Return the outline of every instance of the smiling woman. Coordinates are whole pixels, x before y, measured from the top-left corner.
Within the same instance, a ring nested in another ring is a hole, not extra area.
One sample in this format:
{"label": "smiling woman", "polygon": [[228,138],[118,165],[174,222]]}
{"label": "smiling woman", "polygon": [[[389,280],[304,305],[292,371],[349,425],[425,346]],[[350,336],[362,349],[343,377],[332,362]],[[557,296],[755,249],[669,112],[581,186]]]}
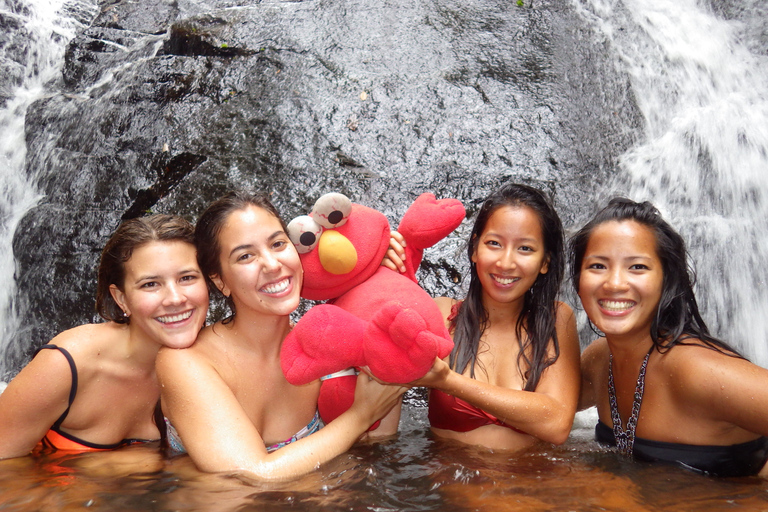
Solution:
{"label": "smiling woman", "polygon": [[166,214],[125,221],[107,242],[101,256],[97,294],[97,310],[107,322],[80,326],[61,333],[45,346],[7,387],[0,397],[0,459],[25,455],[35,448],[82,451],[111,449],[126,445],[158,439],[160,435],[156,413],[160,392],[154,369],[156,356],[161,346],[184,348],[194,343],[207,315],[208,295],[204,279],[197,265],[192,226],[183,219]]}
{"label": "smiling woman", "polygon": [[610,333],[616,342],[624,338],[631,340],[641,337],[649,337],[651,326],[660,301],[663,277],[662,264],[657,254],[655,237],[651,231],[635,221],[628,220],[624,222],[612,221],[597,226],[592,233],[583,262],[578,293],[587,314],[600,331]]}
{"label": "smiling woman", "polygon": [[[436,361],[429,375],[413,384],[430,387],[429,418],[433,433],[443,437],[496,450],[522,451],[541,441],[557,444],[565,442],[572,426],[578,398],[579,347],[574,316],[570,308],[556,300],[564,270],[563,235],[561,222],[550,201],[541,191],[522,184],[507,184],[486,199],[476,217],[468,245],[468,256],[471,263],[470,285],[466,298],[460,301],[445,297],[436,299],[455,344],[447,361]],[[402,262],[394,251],[389,251],[387,266],[397,268]]]}
{"label": "smiling woman", "polygon": [[292,386],[283,375],[280,364],[280,350],[284,339],[293,327],[289,316],[298,306],[303,274],[300,259],[277,212],[265,197],[236,191],[211,204],[198,221],[196,235],[200,264],[213,289],[224,295],[232,312],[231,316],[203,329],[195,345],[185,350],[162,349],[158,355],[157,368],[162,387],[163,410],[169,420],[169,439],[174,449],[187,451],[197,466],[204,471],[238,471],[262,480],[283,480],[307,473],[345,451],[378,419],[382,417],[393,407],[405,388],[378,384],[363,373],[358,378],[353,407],[321,429],[317,408],[319,380],[303,386]]}
{"label": "smiling woman", "polygon": [[167,242],[150,242],[134,250],[132,256],[126,263],[123,289],[114,284],[109,285],[110,293],[126,317],[132,318],[133,329],[165,346],[173,348],[185,348],[190,345],[190,333],[199,328],[207,310],[208,296],[201,273],[197,264],[195,253],[187,242],[171,241]]}
{"label": "smiling woman", "polygon": [[640,460],[668,462],[711,475],[738,476],[768,473],[768,371],[745,360],[731,347],[711,335],[699,312],[688,267],[684,241],[651,204],[616,198],[571,239],[572,280],[589,319],[605,335],[593,342],[583,353],[581,407],[597,406],[599,418],[595,433],[598,441],[617,446],[622,453]]}

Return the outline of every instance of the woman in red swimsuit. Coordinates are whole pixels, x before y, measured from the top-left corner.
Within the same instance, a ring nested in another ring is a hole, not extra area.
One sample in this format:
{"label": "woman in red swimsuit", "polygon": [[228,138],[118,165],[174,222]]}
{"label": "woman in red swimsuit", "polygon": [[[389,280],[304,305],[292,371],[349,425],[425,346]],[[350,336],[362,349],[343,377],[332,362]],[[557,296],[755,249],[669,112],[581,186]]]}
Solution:
{"label": "woman in red swimsuit", "polygon": [[96,306],[105,323],[83,325],[63,332],[46,345],[14,379],[0,396],[0,458],[24,456],[39,445],[51,449],[83,451],[110,449],[135,442],[159,439],[160,434],[155,415],[160,390],[155,374],[155,358],[161,346],[185,348],[194,342],[204,322],[208,308],[208,294],[206,285],[197,263],[192,226],[182,218],[166,215],[155,215],[124,222],[111,237],[103,250],[99,269]]}
{"label": "woman in red swimsuit", "polygon": [[709,474],[723,476],[768,475],[768,371],[749,362],[728,345],[710,334],[699,312],[688,267],[684,241],[651,204],[616,197],[571,239],[572,279],[589,319],[604,335],[585,348],[582,359],[582,409],[596,404],[599,417],[596,433],[597,440],[617,446],[623,454],[645,461],[664,461]]}
{"label": "woman in red swimsuit", "polygon": [[[527,186],[512,184],[504,187],[487,198],[477,215],[468,246],[471,272],[468,294],[462,302],[447,297],[436,299],[456,346],[447,361],[437,361],[429,375],[415,384],[430,387],[429,418],[433,432],[440,436],[490,448],[519,451],[528,448],[538,440],[561,445],[567,438],[574,419],[579,393],[579,346],[574,315],[568,306],[556,300],[564,271],[563,232],[560,220],[544,193]],[[400,262],[394,251],[390,251],[390,268],[398,267]]]}

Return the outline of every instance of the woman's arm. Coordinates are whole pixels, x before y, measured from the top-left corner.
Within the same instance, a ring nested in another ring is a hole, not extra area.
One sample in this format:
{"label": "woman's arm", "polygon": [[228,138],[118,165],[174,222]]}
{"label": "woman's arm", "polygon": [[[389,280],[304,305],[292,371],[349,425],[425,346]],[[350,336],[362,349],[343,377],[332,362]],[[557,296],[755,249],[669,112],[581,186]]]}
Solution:
{"label": "woman's arm", "polygon": [[[401,402],[397,402],[384,417],[382,417],[379,425],[375,430],[367,431],[365,439],[372,441],[380,440],[397,434],[402,410]],[[387,386],[387,383],[381,382],[379,383]]]}
{"label": "woman's arm", "polygon": [[67,407],[72,378],[69,365],[63,354],[56,350],[43,350],[10,382],[5,390],[0,396],[0,459],[27,455],[39,442]]}
{"label": "woman's arm", "polygon": [[565,442],[572,426],[579,396],[580,381],[579,362],[579,346],[574,315],[568,305],[562,304],[558,307],[556,325],[561,354],[556,362],[544,371],[535,392],[510,389],[476,380],[449,370],[446,363],[437,361],[431,373],[417,384],[433,387],[463,400],[492,414],[505,423],[544,441],[559,444]]}
{"label": "woman's arm", "polygon": [[162,390],[163,410],[179,433],[190,456],[201,470],[211,472],[242,471],[257,479],[274,481],[291,479],[313,471],[320,465],[343,453],[379,418],[385,415],[395,404],[406,388],[395,386],[383,386],[371,380],[368,375],[361,373],[358,377],[354,403],[351,408],[318,432],[268,454],[261,436],[229,388],[211,365],[188,350],[173,350],[163,349],[157,357],[157,368]]}
{"label": "woman's arm", "polygon": [[605,356],[606,346],[604,338],[593,341],[581,354],[581,389],[578,410],[583,410],[597,405],[597,396],[595,390],[596,378],[600,365],[607,365],[607,359]]}

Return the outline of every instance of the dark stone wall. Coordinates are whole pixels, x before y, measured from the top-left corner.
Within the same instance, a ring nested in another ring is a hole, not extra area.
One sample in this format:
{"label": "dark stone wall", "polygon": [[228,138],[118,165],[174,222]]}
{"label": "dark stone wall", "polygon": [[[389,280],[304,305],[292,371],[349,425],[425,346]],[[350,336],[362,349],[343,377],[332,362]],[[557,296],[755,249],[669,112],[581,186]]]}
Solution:
{"label": "dark stone wall", "polygon": [[[140,0],[104,3],[94,22],[71,42],[66,53],[61,90],[31,106],[27,119],[27,171],[46,196],[23,220],[14,239],[23,327],[5,353],[9,368],[17,366],[37,347],[62,329],[93,320],[95,273],[100,248],[121,219],[151,212],[178,213],[194,221],[206,204],[229,189],[244,187],[267,191],[287,219],[305,212],[322,192],[338,191],[386,213],[394,225],[417,194],[427,191],[463,199],[470,217],[487,194],[508,180],[527,182],[551,192],[567,226],[586,205],[591,191],[612,173],[617,157],[638,137],[640,121],[626,76],[618,72],[604,45],[564,2],[542,1],[522,7],[505,0],[476,3],[454,0],[417,3],[406,1],[321,0],[300,2],[209,2],[204,10],[199,2]],[[424,284],[432,294],[459,294],[464,262],[460,252],[468,224],[427,255],[423,272]]]}

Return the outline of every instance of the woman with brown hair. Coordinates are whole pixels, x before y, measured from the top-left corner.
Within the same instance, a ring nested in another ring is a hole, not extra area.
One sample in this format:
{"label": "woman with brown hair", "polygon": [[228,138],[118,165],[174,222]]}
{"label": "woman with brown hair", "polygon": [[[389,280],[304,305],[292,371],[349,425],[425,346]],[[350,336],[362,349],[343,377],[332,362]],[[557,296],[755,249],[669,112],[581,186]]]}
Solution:
{"label": "woman with brown hair", "polygon": [[[522,184],[507,184],[486,198],[476,217],[468,244],[467,255],[470,262],[470,285],[464,300],[443,297],[435,299],[442,312],[455,345],[446,361],[437,361],[428,375],[414,384],[429,387],[429,420],[433,432],[439,436],[496,450],[521,451],[540,441],[561,444],[567,439],[574,419],[579,393],[579,349],[575,318],[569,306],[557,300],[564,271],[563,231],[560,219],[550,201],[541,191]],[[400,266],[402,251],[392,250],[384,264],[393,269]]]}
{"label": "woman with brown hair", "polygon": [[163,387],[163,409],[170,422],[169,437],[176,448],[185,450],[202,471],[236,471],[263,480],[284,480],[307,473],[347,450],[374,422],[383,417],[395,404],[406,388],[378,384],[362,372],[358,378],[355,401],[352,407],[321,430],[317,410],[320,381],[296,387],[287,382],[282,372],[279,359],[282,342],[293,326],[289,316],[298,306],[303,273],[299,257],[276,210],[264,196],[234,191],[210,205],[197,222],[196,237],[200,265],[213,290],[225,297],[231,312],[230,316],[205,328],[194,345],[186,350],[161,349],[157,362],[158,374]]}
{"label": "woman with brown hair", "polygon": [[41,348],[32,360],[9,384],[0,397],[0,458],[24,456],[37,447],[50,449],[79,451],[106,450],[138,442],[157,440],[160,434],[156,412],[160,391],[155,372],[155,359],[160,347],[184,348],[194,343],[205,320],[208,308],[208,291],[197,263],[192,226],[182,218],[168,215],[155,215],[123,222],[109,240],[102,252],[98,276],[96,309],[106,322],[79,326],[63,332]]}

